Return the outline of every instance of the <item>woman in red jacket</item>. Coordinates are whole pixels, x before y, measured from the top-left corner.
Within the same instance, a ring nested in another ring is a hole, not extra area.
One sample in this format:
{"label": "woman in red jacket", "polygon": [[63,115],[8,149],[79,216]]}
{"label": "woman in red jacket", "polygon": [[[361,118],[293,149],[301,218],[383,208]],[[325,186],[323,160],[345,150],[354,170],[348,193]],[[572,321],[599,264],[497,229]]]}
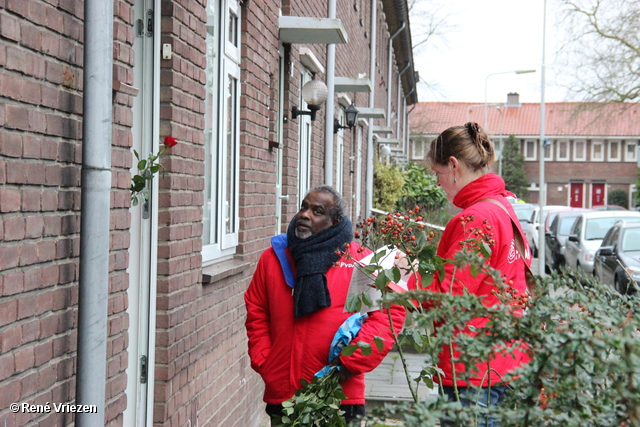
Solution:
{"label": "woman in red jacket", "polygon": [[[487,135],[476,123],[468,123],[463,126],[454,126],[441,133],[432,143],[428,156],[432,170],[437,174],[437,183],[445,192],[449,201],[463,210],[448,223],[439,244],[437,254],[444,259],[453,259],[456,252],[463,247],[460,243],[469,238],[469,231],[478,228],[482,230],[489,224],[494,234],[489,263],[490,267],[500,271],[506,282],[511,283],[518,296],[526,291],[525,263],[530,264],[529,248],[525,248],[526,260],[521,257],[516,247],[516,240],[511,218],[518,218],[506,197],[514,195],[505,190],[505,183],[501,177],[491,172],[490,168],[495,159],[494,147]],[[491,355],[490,374],[488,361],[477,363],[471,376],[460,363],[456,363],[456,383],[461,403],[468,406],[478,404],[486,406],[499,404],[505,398],[506,386],[502,380],[505,375],[528,360],[524,352],[517,350],[512,354],[495,353]],[[428,289],[434,292],[451,293],[461,296],[465,291],[481,297],[484,305],[489,307],[501,303],[494,292],[498,289],[489,275],[482,273],[473,276],[469,268],[454,270],[453,264],[446,262],[444,278],[437,275]],[[455,393],[453,369],[450,350],[447,345],[440,354],[439,366],[444,372],[441,387],[450,400],[457,400]],[[475,318],[467,325],[482,328],[488,323],[488,318]],[[497,426],[496,420],[489,417],[483,425]],[[454,347],[454,357],[465,349]],[[519,222],[515,221],[518,231],[522,233]]]}

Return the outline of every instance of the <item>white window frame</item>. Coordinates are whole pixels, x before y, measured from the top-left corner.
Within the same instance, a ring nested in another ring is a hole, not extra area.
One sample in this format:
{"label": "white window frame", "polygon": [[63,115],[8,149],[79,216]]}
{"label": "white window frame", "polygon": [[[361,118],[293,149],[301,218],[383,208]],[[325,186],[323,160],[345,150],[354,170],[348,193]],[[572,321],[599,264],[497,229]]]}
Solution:
{"label": "white window frame", "polygon": [[[298,196],[297,205],[299,208],[306,194],[311,188],[311,158],[313,129],[313,125],[309,115],[300,115],[297,119],[299,125],[298,142]],[[300,70],[300,87],[302,88],[307,82],[312,80],[313,76],[311,71],[304,67]],[[306,106],[300,92],[298,101],[300,106]]]}
{"label": "white window frame", "polygon": [[[604,162],[605,160],[605,151],[604,142],[602,141],[593,141],[591,145],[591,161],[594,162]],[[600,158],[596,158],[595,156],[596,152],[596,147],[600,147],[600,154],[601,154]]]}
{"label": "white window frame", "polygon": [[[620,140],[612,140],[607,144],[608,150],[607,156],[609,161],[612,161],[617,162],[621,161],[622,157],[621,153],[622,145]],[[613,157],[613,146],[617,144],[617,156]]]}
{"label": "white window frame", "polygon": [[[556,160],[559,161],[569,161],[570,159],[570,154],[571,156],[569,141],[567,140],[558,140],[557,142],[556,153]],[[566,148],[565,153],[566,151],[566,156],[561,156],[561,151],[563,147]]]}
{"label": "white window frame", "polygon": [[[586,157],[587,151],[587,144],[586,140],[575,140],[573,143],[573,161],[586,161],[587,155]],[[578,144],[582,144],[583,149],[582,152],[582,156],[579,156],[578,149]]]}
{"label": "white window frame", "polygon": [[411,150],[411,158],[417,160],[425,159],[426,151],[427,140],[423,138],[412,139]]}
{"label": "white window frame", "polygon": [[[531,139],[526,139],[528,140],[524,140],[523,147],[523,152],[525,159],[525,161],[535,161],[537,158],[538,145],[538,141]],[[533,148],[533,154],[529,156],[529,152],[528,148],[530,144]]]}
{"label": "white window frame", "polygon": [[[207,110],[205,125],[205,140],[207,156],[205,160],[205,193],[205,200],[204,215],[203,240],[202,258],[205,264],[209,262],[234,255],[238,244],[239,226],[240,112],[240,96],[241,92],[240,73],[240,6],[238,0],[209,0],[207,23],[209,27],[213,27],[213,34],[209,35],[207,54],[212,56],[212,66],[207,68]],[[230,32],[230,23],[233,16],[235,23],[235,31],[232,35],[236,44],[229,40]],[[229,99],[230,87],[234,88]]]}
{"label": "white window frame", "polygon": [[[625,141],[625,145],[624,143],[625,148],[624,161],[627,162],[636,162],[638,158],[638,141],[631,140],[629,141]],[[631,150],[628,148],[631,147]]]}
{"label": "white window frame", "polygon": [[544,145],[544,151],[545,161],[553,161],[553,153],[554,141],[552,140],[548,140],[548,145]]}

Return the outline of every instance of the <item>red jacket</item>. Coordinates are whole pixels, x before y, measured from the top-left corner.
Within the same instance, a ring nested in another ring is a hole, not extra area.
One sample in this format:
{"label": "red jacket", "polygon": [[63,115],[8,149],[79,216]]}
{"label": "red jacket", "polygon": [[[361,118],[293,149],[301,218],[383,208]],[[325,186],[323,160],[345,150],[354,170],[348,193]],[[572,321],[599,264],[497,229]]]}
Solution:
{"label": "red jacket", "polygon": [[[330,345],[336,331],[351,313],[343,311],[353,270],[352,260],[342,258],[337,266],[331,267],[326,274],[332,305],[300,318],[294,318],[292,288],[287,285],[279,262],[272,247],[262,254],[251,282],[245,294],[247,317],[245,324],[249,341],[249,352],[252,368],[262,376],[265,384],[264,401],[271,404],[279,404],[292,397],[296,390],[301,387],[300,379],[311,380],[315,373],[327,365]],[[342,404],[364,404],[364,374],[377,367],[393,345],[393,339],[386,310],[371,312],[353,342],[363,341],[372,345],[373,353],[365,357],[358,349],[353,355],[341,358],[342,363],[354,376],[342,384],[347,399]],[[405,318],[405,309],[395,305],[391,310],[394,327],[399,334]],[[371,252],[357,253],[359,244],[352,242],[350,246],[351,257],[358,260]],[[381,353],[374,344],[374,336],[383,337],[384,349]],[[294,263],[289,255],[290,264]]]}
{"label": "red jacket", "polygon": [[[524,262],[531,263],[530,251],[525,238],[526,261],[519,256],[515,248],[514,234],[511,220],[500,207],[490,202],[477,202],[485,198],[492,198],[500,202],[506,208],[522,233],[517,217],[506,197],[512,194],[505,190],[505,184],[500,176],[490,173],[466,185],[456,196],[452,203],[463,210],[448,223],[438,246],[437,255],[445,259],[453,259],[456,252],[460,250],[459,242],[474,237],[469,235],[469,231],[478,228],[482,230],[487,225],[491,226],[495,242],[491,248],[489,265],[501,272],[506,282],[513,281],[513,286],[520,294],[525,292],[526,286]],[[469,268],[457,269],[454,275],[454,264],[445,262],[445,277],[441,278],[436,274],[434,280],[428,289],[435,292],[450,292],[451,280],[453,276],[453,294],[462,295],[465,288],[469,293],[482,296],[484,305],[488,307],[499,303],[498,297],[491,293],[497,289],[490,277],[482,272],[475,277],[471,273]],[[528,356],[523,351],[515,351],[513,355],[499,353],[492,356],[490,367],[502,376],[528,360]],[[445,373],[442,383],[449,386],[453,386],[452,365],[449,348],[445,346],[440,354],[439,366]],[[471,379],[471,384],[480,385],[482,378],[488,368],[488,363],[478,363],[476,368],[479,374]],[[478,328],[484,327],[489,320],[485,318],[475,318],[469,324]],[[494,374],[490,376],[492,384],[501,383],[500,376]],[[461,222],[462,217],[474,217],[464,227]],[[456,364],[456,372],[463,372],[463,364]],[[458,379],[457,385],[463,386],[468,384]],[[457,348],[453,356],[459,354]],[[483,386],[489,385],[485,379]]]}

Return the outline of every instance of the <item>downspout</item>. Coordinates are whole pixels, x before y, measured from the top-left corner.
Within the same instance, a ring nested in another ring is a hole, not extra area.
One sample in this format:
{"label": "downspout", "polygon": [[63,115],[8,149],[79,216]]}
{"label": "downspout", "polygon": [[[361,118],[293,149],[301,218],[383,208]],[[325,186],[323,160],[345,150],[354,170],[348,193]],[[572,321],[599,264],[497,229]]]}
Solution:
{"label": "downspout", "polygon": [[[333,158],[334,146],[333,119],[335,111],[335,44],[327,44],[327,67],[326,84],[328,91],[328,97],[326,102],[325,117],[325,154],[324,158],[325,172],[325,184],[333,186]],[[336,0],[328,0],[328,18],[332,19],[336,19]]]}
{"label": "downspout", "polygon": [[[402,75],[412,66],[412,61],[409,61],[405,67],[399,72],[397,79],[397,100],[398,110],[400,110],[401,103],[402,101],[403,115],[403,120],[405,120],[405,124],[406,126],[406,98],[401,97],[402,89]],[[405,154],[405,148],[408,148],[408,141],[406,141],[406,127],[404,125],[403,138],[403,154]],[[396,135],[399,139],[400,135],[400,115],[398,115],[398,120],[396,126]],[[407,144],[404,143],[407,142]]]}
{"label": "downspout", "polygon": [[[387,121],[386,126],[390,128],[391,120],[391,104],[392,86],[391,84],[393,63],[392,59],[393,47],[393,42],[394,38],[400,34],[406,27],[406,21],[402,21],[400,28],[390,37],[388,44],[388,76],[387,80],[388,84],[387,105]],[[397,132],[395,136],[399,136]]]}
{"label": "downspout", "polygon": [[[368,122],[367,145],[366,178],[365,212],[367,216],[371,213],[373,206],[374,155],[373,132],[373,119],[369,118]],[[377,0],[371,0],[371,37],[370,72],[369,72],[373,90],[370,92],[369,103],[369,107],[374,109],[375,93],[375,79],[376,71],[375,67],[376,57],[377,31]]]}
{"label": "downspout", "polygon": [[85,4],[84,35],[83,149],[82,156],[81,213],[77,360],[76,389],[76,403],[80,405],[95,405],[96,413],[77,413],[75,423],[77,427],[94,426],[104,426],[105,418],[106,363],[107,349],[107,319],[109,276],[109,237],[111,170],[113,41],[113,1],[87,0]]}
{"label": "downspout", "polygon": [[[414,85],[411,91],[404,96],[403,101],[406,106],[407,98],[410,96],[416,91],[416,86]],[[407,150],[408,152],[408,134],[407,136],[406,134],[402,137],[406,139]],[[408,119],[408,114],[407,116],[407,121]],[[404,142],[403,140],[403,146],[404,144],[405,140]],[[404,153],[404,149],[403,147],[403,151]],[[407,152],[407,156],[408,158],[408,154]],[[415,104],[414,107],[415,109]]]}

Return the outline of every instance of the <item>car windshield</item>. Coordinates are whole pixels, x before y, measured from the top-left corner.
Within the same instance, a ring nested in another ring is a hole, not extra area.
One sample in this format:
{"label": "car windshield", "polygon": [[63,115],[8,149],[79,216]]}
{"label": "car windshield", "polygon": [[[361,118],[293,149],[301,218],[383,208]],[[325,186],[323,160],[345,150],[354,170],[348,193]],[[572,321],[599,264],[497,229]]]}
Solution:
{"label": "car windshield", "polygon": [[517,216],[520,221],[529,221],[534,210],[534,207],[518,207],[515,204],[514,209],[514,210]]}
{"label": "car windshield", "polygon": [[618,217],[610,217],[596,218],[588,219],[586,224],[585,233],[585,240],[602,240],[611,227],[619,220],[636,221],[640,220],[640,218],[628,218],[622,217],[616,216]]}
{"label": "car windshield", "polygon": [[563,217],[559,219],[558,234],[561,235],[569,235],[572,227],[575,222],[577,216],[578,215],[574,216]]}
{"label": "car windshield", "polygon": [[630,229],[627,229],[624,234],[622,248],[623,252],[634,251],[640,251],[640,228],[634,228]]}

